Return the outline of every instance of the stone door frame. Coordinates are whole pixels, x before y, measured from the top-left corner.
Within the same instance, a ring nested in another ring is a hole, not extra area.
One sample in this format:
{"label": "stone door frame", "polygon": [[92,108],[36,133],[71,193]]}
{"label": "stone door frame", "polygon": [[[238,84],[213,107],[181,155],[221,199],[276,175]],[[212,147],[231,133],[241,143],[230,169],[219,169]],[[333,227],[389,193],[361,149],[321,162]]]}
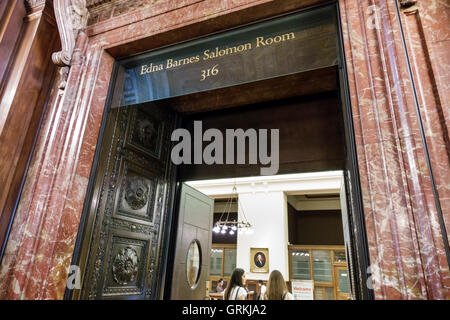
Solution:
{"label": "stone door frame", "polygon": [[[422,31],[431,31],[433,25],[421,17],[429,13],[428,1],[360,0],[339,0],[339,6],[351,107],[367,237],[369,246],[371,281],[376,299],[449,299],[450,279],[448,257],[448,239],[445,231],[450,229],[450,191],[444,179],[449,176],[448,144],[449,118],[444,81],[439,78],[433,53],[426,45],[430,36]],[[224,2],[219,0],[159,1],[147,10],[129,12],[110,20],[91,25],[79,33],[65,86],[53,90],[37,141],[34,154],[13,224],[0,270],[0,299],[62,299],[79,226],[115,59],[198,36],[295,10],[322,2],[318,0],[294,1],[261,0]],[[418,52],[428,54],[429,58],[424,65]],[[420,91],[429,83],[436,91]],[[431,73],[435,76],[429,79],[424,76]],[[422,30],[418,40],[416,30]],[[438,117],[438,127],[432,116]],[[414,58],[418,63],[409,65]]]}

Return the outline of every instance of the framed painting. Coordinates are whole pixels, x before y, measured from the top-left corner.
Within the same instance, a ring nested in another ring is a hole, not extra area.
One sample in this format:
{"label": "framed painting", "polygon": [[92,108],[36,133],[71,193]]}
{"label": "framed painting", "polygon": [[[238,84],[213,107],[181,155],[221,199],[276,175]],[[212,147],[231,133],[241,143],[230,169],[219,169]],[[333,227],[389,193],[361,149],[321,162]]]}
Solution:
{"label": "framed painting", "polygon": [[261,273],[268,273],[269,271],[269,252],[268,248],[251,248],[250,251],[250,272]]}

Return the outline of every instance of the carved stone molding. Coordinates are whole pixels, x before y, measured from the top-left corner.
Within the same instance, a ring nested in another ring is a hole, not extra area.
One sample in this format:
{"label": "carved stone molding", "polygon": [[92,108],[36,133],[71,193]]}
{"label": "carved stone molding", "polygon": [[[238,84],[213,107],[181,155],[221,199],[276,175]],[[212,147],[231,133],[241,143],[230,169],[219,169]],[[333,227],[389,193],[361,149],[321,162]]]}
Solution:
{"label": "carved stone molding", "polygon": [[417,2],[417,0],[399,0],[400,6],[403,10],[404,9],[408,8],[416,4]]}
{"label": "carved stone molding", "polygon": [[44,6],[46,2],[46,0],[25,0],[24,2],[27,13],[29,14],[35,11],[35,10]]}
{"label": "carved stone molding", "polygon": [[66,86],[69,72],[69,67],[63,67],[59,69],[59,84],[58,88],[61,90],[64,90]]}
{"label": "carved stone molding", "polygon": [[102,4],[107,2],[111,2],[111,0],[87,0],[87,8],[91,8]]}
{"label": "carved stone molding", "polygon": [[76,39],[78,32],[86,26],[89,14],[86,5],[86,0],[54,0],[54,5],[55,15],[61,40],[62,50],[58,52],[53,53],[52,59],[55,64],[59,66],[69,66],[71,61]]}

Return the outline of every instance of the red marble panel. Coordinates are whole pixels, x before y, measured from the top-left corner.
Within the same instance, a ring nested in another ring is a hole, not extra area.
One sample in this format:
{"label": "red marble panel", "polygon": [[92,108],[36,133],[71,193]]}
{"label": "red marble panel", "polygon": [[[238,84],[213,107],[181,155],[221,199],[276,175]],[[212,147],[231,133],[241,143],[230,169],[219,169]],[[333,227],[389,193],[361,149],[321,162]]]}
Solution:
{"label": "red marble panel", "polygon": [[[58,209],[62,214],[55,246],[54,253],[51,257],[52,261],[49,264],[50,268],[48,277],[50,280],[43,293],[43,299],[61,299],[66,286],[66,279],[65,275],[70,264],[73,250],[75,243],[81,217],[81,211],[78,209],[83,207],[88,182],[97,142],[100,125],[99,121],[102,117],[114,60],[105,52],[98,49],[93,54],[97,55],[92,61],[92,67],[103,71],[98,73],[95,83],[95,89],[93,93],[89,91],[89,95],[83,103],[87,105],[83,117],[85,120],[80,135],[85,138],[81,141],[77,141],[80,145],[77,146],[76,154],[77,161],[71,184],[68,188],[63,207]],[[95,71],[92,76],[94,77]]]}
{"label": "red marble panel", "polygon": [[415,108],[414,93],[410,82],[408,66],[403,49],[400,25],[396,12],[395,1],[340,1],[343,22],[344,40],[347,62],[350,89],[355,125],[360,172],[373,280],[376,298],[391,299],[411,299],[420,298],[442,299],[449,296],[449,273],[444,251],[442,234],[439,228],[437,211],[431,186],[430,174],[425,160],[425,151],[419,128],[419,119]]}
{"label": "red marble panel", "polygon": [[[73,165],[77,159],[73,149],[77,147],[77,143],[72,143],[71,139],[79,139],[80,132],[77,126],[84,121],[73,105],[67,106],[62,103],[70,100],[72,92],[72,102],[77,97],[70,89],[65,92],[58,92],[51,107],[47,111],[44,126],[41,132],[33,162],[12,229],[10,237],[0,270],[2,280],[0,284],[0,297],[4,299],[38,299],[43,297],[43,283],[47,278],[58,237],[58,230],[61,224],[61,206],[65,203],[67,189],[73,177],[72,172]],[[80,77],[79,71],[81,66],[75,64],[71,69],[68,81],[77,84]],[[72,231],[76,233],[77,228]]]}
{"label": "red marble panel", "polygon": [[448,125],[449,116],[448,112],[449,73],[445,71],[450,64],[450,46],[450,34],[447,27],[450,22],[449,8],[442,3],[434,1],[420,1],[418,5],[402,10],[400,15],[402,20],[409,57],[421,116],[423,124],[432,166],[439,196],[439,200],[448,236],[450,240],[450,186],[448,180],[450,173],[450,147]]}
{"label": "red marble panel", "polygon": [[[44,111],[48,94],[51,88],[56,68],[51,61],[51,53],[59,47],[59,38],[56,26],[51,18],[52,12],[42,6],[31,15],[26,15],[22,10],[14,11],[23,7],[23,3],[10,12],[12,16],[2,21],[7,24],[0,27],[0,39],[1,44],[0,61],[4,68],[0,73],[7,70],[0,82],[0,185],[0,245],[4,243],[13,210],[20,192],[22,181],[33,146],[34,138]],[[18,33],[13,37],[8,33],[12,29]]]}

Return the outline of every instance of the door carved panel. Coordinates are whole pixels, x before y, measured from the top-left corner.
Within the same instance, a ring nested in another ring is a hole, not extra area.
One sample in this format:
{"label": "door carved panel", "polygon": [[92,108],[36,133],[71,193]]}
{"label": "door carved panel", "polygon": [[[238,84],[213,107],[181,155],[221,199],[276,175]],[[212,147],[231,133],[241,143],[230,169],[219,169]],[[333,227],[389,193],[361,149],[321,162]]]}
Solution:
{"label": "door carved panel", "polygon": [[106,124],[93,195],[91,200],[81,252],[81,265],[83,269],[82,289],[78,298],[87,299],[144,299],[159,298],[159,275],[161,271],[162,235],[169,212],[170,187],[174,171],[170,161],[170,143],[162,143],[170,140],[170,135],[175,123],[175,114],[154,105],[142,105],[137,107],[131,107],[111,110]]}

